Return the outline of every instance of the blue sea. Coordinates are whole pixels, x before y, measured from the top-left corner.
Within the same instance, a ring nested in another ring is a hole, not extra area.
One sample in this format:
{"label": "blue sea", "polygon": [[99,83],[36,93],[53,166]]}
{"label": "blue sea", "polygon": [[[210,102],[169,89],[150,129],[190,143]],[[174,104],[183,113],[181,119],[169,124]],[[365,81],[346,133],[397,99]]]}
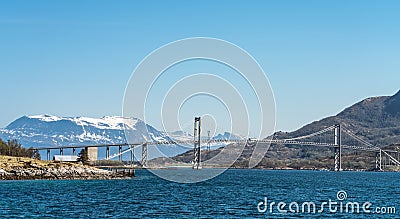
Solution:
{"label": "blue sea", "polygon": [[[315,218],[319,217],[342,218],[400,218],[400,173],[366,172],[291,171],[262,170],[231,169],[210,180],[192,184],[183,184],[171,182],[160,178],[145,170],[137,170],[135,178],[127,180],[70,180],[4,181],[0,181],[0,218],[7,218],[182,218]],[[360,213],[347,211],[344,207],[349,202],[353,203],[357,202],[360,206]],[[307,204],[302,212],[302,204],[314,202],[317,208],[315,213],[307,211]],[[385,211],[395,208],[395,213],[376,214],[377,207]],[[331,211],[326,204],[321,212],[321,203],[330,201],[333,211],[336,206],[336,212]],[[367,213],[361,206],[366,203],[371,206],[366,206]],[[181,171],[177,169],[164,171]]]}

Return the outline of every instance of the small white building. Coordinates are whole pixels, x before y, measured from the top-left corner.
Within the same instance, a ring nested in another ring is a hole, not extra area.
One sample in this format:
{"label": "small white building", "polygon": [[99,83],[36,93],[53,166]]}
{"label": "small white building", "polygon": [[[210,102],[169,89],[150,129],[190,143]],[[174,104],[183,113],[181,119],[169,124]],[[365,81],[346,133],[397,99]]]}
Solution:
{"label": "small white building", "polygon": [[78,156],[74,155],[54,155],[53,158],[54,161],[71,162],[77,162]]}

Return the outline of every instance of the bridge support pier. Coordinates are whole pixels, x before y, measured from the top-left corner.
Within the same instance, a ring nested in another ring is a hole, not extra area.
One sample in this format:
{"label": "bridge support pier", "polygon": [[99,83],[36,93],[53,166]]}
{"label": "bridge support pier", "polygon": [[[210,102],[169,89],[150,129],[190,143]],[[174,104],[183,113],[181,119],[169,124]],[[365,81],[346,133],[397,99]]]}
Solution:
{"label": "bridge support pier", "polygon": [[142,145],[142,159],[141,161],[142,167],[146,168],[148,163],[148,144],[146,143]]}
{"label": "bridge support pier", "polygon": [[195,170],[201,169],[201,148],[200,142],[201,138],[200,133],[201,135],[201,122],[200,117],[195,117],[194,126],[194,154],[193,165],[193,169],[197,169]]}
{"label": "bridge support pier", "polygon": [[122,161],[122,146],[118,146],[118,154],[119,154],[118,158],[121,163]]}
{"label": "bridge support pier", "polygon": [[47,149],[47,160],[50,160],[50,149]]}
{"label": "bridge support pier", "polygon": [[63,148],[60,148],[60,155],[63,155]]}
{"label": "bridge support pier", "polygon": [[72,148],[72,155],[76,155],[76,148]]}
{"label": "bridge support pier", "polygon": [[335,142],[334,141],[335,146],[334,151],[334,170],[337,171],[342,171],[342,160],[341,162],[342,152],[341,137],[340,124],[339,124],[335,126],[334,132],[334,136]]}
{"label": "bridge support pier", "polygon": [[106,149],[106,160],[108,160],[110,156],[110,147],[107,146]]}

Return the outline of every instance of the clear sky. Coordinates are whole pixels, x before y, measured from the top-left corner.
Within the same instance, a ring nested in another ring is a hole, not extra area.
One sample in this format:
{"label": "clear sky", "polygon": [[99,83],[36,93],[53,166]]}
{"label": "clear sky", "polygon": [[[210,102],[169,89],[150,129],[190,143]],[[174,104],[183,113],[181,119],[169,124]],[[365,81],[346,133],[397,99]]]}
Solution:
{"label": "clear sky", "polygon": [[61,116],[82,116],[101,117],[107,115],[121,115],[124,90],[134,68],[150,52],[167,43],[184,38],[200,36],[220,38],[231,42],[248,51],[262,66],[268,77],[275,95],[277,114],[277,130],[294,130],[308,123],[339,112],[349,105],[369,96],[392,95],[400,89],[400,1],[355,0],[309,1],[172,1],[103,1],[96,0],[76,1],[10,1],[0,1],[0,64],[1,88],[0,127],[4,127],[13,120],[23,115],[50,114]]}

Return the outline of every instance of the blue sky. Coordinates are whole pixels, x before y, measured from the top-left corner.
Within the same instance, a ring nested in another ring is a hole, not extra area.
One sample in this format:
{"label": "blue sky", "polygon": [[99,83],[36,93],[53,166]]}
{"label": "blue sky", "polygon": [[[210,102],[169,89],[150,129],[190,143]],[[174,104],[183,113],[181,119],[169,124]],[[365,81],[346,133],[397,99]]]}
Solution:
{"label": "blue sky", "polygon": [[391,95],[400,90],[400,1],[371,1],[367,0],[335,1],[204,1],[198,2],[172,1],[0,1],[0,60],[1,88],[0,127],[4,127],[13,120],[23,115],[50,114],[61,116],[90,116],[121,115],[124,90],[134,68],[150,52],[167,43],[184,38],[200,36],[219,38],[229,41],[248,51],[262,66],[268,77],[275,95],[277,114],[277,130],[294,130],[308,123],[339,112],[346,107],[368,96]]}

